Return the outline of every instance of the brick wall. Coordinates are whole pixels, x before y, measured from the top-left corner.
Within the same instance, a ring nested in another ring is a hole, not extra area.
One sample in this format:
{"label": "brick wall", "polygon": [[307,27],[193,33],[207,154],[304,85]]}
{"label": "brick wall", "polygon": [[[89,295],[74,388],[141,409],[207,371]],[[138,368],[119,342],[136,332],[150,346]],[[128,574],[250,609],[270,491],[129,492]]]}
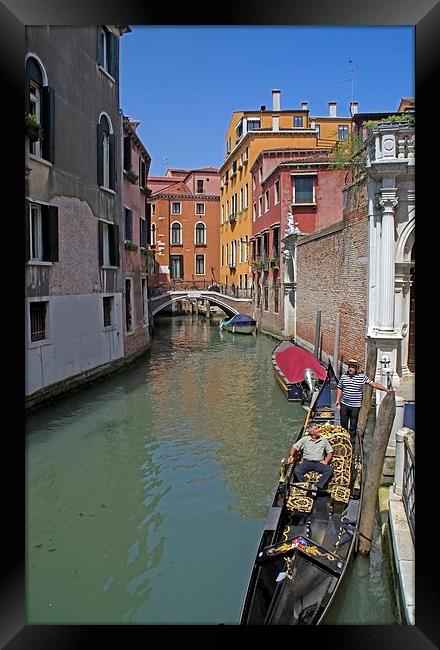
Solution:
{"label": "brick wall", "polygon": [[297,337],[314,345],[317,310],[321,310],[321,325],[323,360],[328,355],[333,356],[336,316],[340,311],[340,334],[339,359],[345,360],[350,357],[356,357],[362,364],[365,360],[366,348],[365,328],[366,323],[368,230],[367,213],[367,198],[366,187],[357,184],[344,192],[344,210],[343,221],[319,232],[300,239],[298,246],[297,261]]}

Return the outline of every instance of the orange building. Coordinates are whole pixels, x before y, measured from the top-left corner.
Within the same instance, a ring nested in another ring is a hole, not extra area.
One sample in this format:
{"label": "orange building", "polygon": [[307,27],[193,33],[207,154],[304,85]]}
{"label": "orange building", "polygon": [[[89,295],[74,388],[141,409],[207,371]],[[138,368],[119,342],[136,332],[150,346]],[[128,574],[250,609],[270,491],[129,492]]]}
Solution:
{"label": "orange building", "polygon": [[216,168],[210,167],[193,170],[168,169],[165,177],[148,177],[148,187],[151,192],[148,201],[151,221],[150,246],[155,252],[156,267],[155,284],[186,282],[199,287],[208,286],[218,280],[219,258],[219,175]]}
{"label": "orange building", "polygon": [[[268,110],[262,105],[259,110],[241,111],[233,112],[226,134],[225,142],[226,146],[225,160],[219,170],[220,178],[220,282],[230,286],[240,295],[240,290],[249,290],[252,285],[252,275],[249,264],[249,243],[252,236],[252,225],[256,217],[252,208],[252,177],[250,170],[261,151],[269,149],[315,149],[321,147],[327,148],[334,145],[339,141],[348,139],[351,129],[351,116],[343,117],[337,116],[337,102],[329,102],[329,115],[314,117],[310,116],[307,102],[302,102],[300,109],[281,110],[281,91],[272,90],[272,109]],[[352,102],[351,113],[357,112],[357,103]]]}

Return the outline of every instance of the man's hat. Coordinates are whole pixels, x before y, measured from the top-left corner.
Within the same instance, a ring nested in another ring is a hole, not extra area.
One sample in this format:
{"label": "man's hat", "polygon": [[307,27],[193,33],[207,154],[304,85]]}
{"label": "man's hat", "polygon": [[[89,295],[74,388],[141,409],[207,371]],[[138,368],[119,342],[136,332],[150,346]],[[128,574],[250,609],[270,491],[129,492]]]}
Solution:
{"label": "man's hat", "polygon": [[353,365],[352,366],[360,367],[360,363],[357,360],[353,359],[350,359],[346,361],[347,366]]}

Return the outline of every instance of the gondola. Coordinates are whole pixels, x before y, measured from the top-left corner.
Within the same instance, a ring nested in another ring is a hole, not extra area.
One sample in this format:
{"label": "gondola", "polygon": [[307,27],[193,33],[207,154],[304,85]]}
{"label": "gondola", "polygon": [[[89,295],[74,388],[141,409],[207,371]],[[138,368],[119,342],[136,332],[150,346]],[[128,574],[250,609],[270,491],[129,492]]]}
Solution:
{"label": "gondola", "polygon": [[290,401],[299,401],[306,402],[310,400],[315,390],[321,386],[326,377],[326,369],[316,356],[293,342],[287,340],[283,340],[272,350],[272,363],[275,377],[287,399]]}
{"label": "gondola", "polygon": [[293,472],[295,462],[287,464],[282,460],[279,482],[257,550],[240,618],[240,625],[317,625],[322,622],[342,581],[355,547],[360,514],[362,475],[362,451],[359,438],[353,450],[349,433],[339,426],[339,412],[335,407],[337,381],[330,364],[326,378],[307,414],[300,436],[305,435],[308,424],[315,422],[321,424],[321,434],[328,438],[333,448],[332,464],[334,472],[324,491],[312,492],[310,488],[320,475],[312,472],[306,474],[307,482],[296,483]]}

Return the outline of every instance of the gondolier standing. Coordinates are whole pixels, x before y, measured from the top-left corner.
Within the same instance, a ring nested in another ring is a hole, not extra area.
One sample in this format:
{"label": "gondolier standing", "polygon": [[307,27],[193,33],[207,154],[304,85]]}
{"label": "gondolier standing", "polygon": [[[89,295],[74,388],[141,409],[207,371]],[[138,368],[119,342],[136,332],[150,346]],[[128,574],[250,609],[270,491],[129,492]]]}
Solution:
{"label": "gondolier standing", "polygon": [[342,427],[350,432],[352,444],[355,439],[360,408],[362,403],[363,387],[366,384],[370,384],[373,388],[387,392],[391,392],[394,389],[388,389],[381,384],[370,379],[363,373],[359,371],[359,362],[353,359],[347,360],[347,372],[341,376],[337,386],[336,403],[336,407],[340,409],[340,422]]}

